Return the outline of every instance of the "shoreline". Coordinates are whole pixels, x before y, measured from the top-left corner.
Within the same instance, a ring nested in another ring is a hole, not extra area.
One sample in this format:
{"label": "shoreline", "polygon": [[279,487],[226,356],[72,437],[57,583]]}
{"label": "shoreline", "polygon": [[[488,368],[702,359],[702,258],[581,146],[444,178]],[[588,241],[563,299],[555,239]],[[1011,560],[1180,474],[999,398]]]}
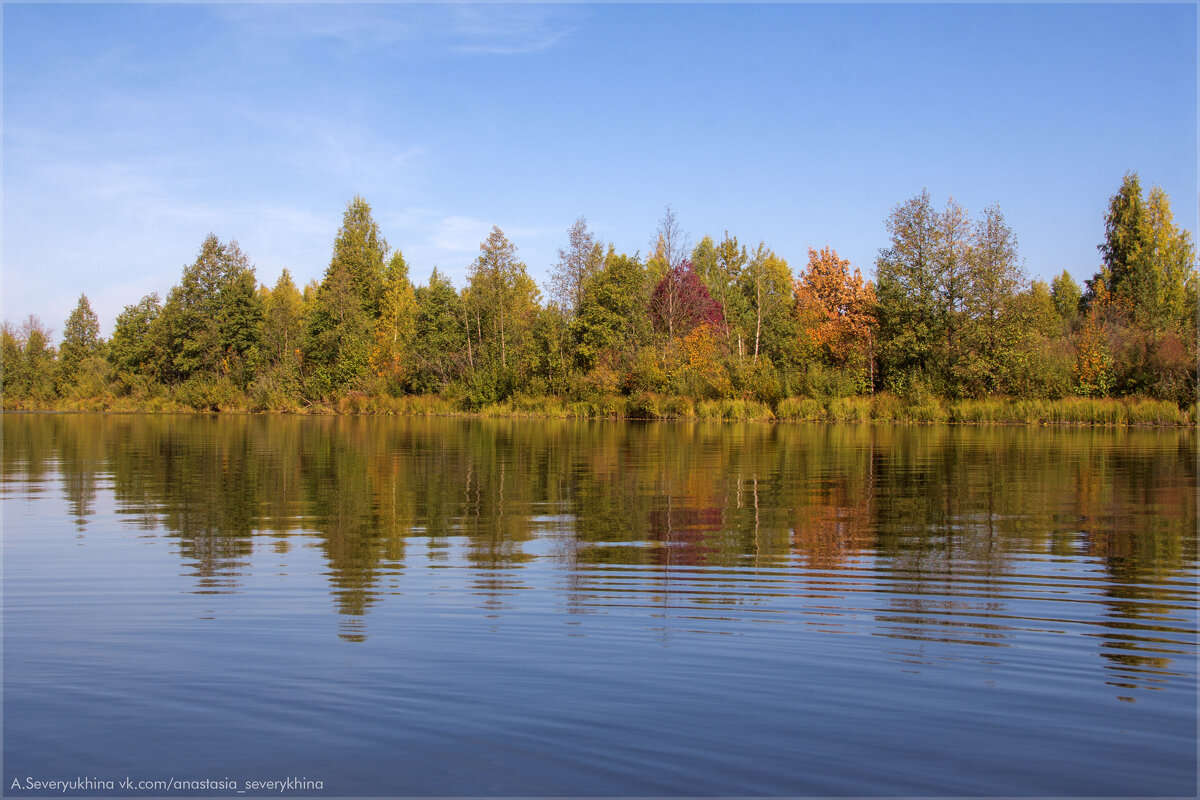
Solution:
{"label": "shoreline", "polygon": [[483,419],[552,419],[707,422],[798,422],[815,423],[989,425],[1052,427],[1152,427],[1195,428],[1200,417],[1196,403],[1184,410],[1170,402],[1141,397],[1111,398],[1068,397],[1055,400],[1000,398],[949,400],[933,396],[905,399],[887,394],[838,398],[785,398],[773,405],[745,399],[701,400],[669,395],[609,395],[575,401],[556,396],[516,397],[474,408],[437,395],[376,396],[353,393],[329,402],[270,407],[255,403],[251,397],[239,397],[217,407],[196,408],[169,396],[147,397],[60,398],[52,401],[3,398],[0,413],[66,413],[228,415],[457,417]]}

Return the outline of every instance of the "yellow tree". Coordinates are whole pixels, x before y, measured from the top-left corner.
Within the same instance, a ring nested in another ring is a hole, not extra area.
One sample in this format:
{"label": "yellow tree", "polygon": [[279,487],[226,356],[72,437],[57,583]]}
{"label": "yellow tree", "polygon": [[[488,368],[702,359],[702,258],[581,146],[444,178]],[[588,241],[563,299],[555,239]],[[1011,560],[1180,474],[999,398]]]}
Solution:
{"label": "yellow tree", "polygon": [[408,268],[401,252],[397,250],[390,259],[385,272],[380,301],[380,315],[377,321],[374,336],[374,345],[370,359],[372,371],[389,382],[394,389],[407,377],[416,325],[416,307],[415,292],[408,275]]}

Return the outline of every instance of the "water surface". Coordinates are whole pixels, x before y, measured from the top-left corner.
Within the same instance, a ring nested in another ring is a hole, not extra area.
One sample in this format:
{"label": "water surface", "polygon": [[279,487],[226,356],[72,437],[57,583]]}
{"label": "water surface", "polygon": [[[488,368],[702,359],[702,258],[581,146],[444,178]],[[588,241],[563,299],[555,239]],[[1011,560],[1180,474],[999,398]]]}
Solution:
{"label": "water surface", "polygon": [[[1191,431],[327,418],[8,414],[3,423],[4,621],[4,787],[28,779],[318,779],[324,787],[285,793],[338,795],[1194,795],[1197,787],[1197,457]],[[160,794],[116,789],[76,794]]]}

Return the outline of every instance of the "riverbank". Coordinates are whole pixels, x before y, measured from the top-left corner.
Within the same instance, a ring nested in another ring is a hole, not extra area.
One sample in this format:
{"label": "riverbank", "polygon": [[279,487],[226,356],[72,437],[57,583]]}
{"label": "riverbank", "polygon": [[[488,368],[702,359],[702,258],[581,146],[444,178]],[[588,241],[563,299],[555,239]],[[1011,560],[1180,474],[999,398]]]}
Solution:
{"label": "riverbank", "polygon": [[1195,426],[1200,416],[1196,403],[1184,410],[1173,403],[1141,397],[1113,398],[1068,397],[1055,400],[1004,398],[949,400],[933,396],[910,400],[886,393],[844,398],[785,398],[774,405],[743,399],[696,400],[687,397],[647,394],[605,395],[583,400],[552,396],[521,396],[476,408],[436,395],[387,396],[353,393],[332,401],[303,404],[289,401],[267,406],[245,396],[228,397],[215,404],[201,407],[167,394],[145,398],[123,397],[64,398],[49,400],[3,398],[3,411],[148,413],[264,413],[338,415],[459,416],[514,418],[821,422],[1139,426]]}

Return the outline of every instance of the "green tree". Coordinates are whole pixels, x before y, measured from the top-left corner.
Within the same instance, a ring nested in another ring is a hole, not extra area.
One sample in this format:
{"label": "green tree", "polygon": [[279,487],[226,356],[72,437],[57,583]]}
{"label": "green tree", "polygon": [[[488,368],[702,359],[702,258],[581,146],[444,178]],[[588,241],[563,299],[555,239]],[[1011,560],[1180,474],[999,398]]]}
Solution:
{"label": "green tree", "polygon": [[183,381],[195,376],[211,379],[221,376],[230,376],[243,387],[249,376],[246,362],[253,359],[260,335],[261,311],[253,269],[236,241],[224,245],[211,233],[202,244],[196,261],[184,269],[180,283],[172,289],[156,324],[165,356],[162,366],[163,376],[167,381]]}
{"label": "green tree", "polygon": [[253,377],[253,372],[259,361],[259,350],[261,343],[263,316],[262,300],[257,291],[257,283],[252,269],[236,269],[220,292],[220,305],[218,331],[220,345],[223,355],[219,368],[219,375],[228,376],[239,388],[244,389]]}
{"label": "green tree", "polygon": [[995,391],[1012,356],[1007,350],[1016,346],[1022,337],[1014,327],[1021,324],[1019,316],[1015,313],[1014,300],[1025,279],[1019,259],[1015,234],[1007,224],[998,206],[994,204],[985,209],[983,217],[976,223],[967,254],[967,274],[963,289],[965,359],[956,362],[953,378],[968,393],[978,395]]}
{"label": "green tree", "polygon": [[463,375],[467,337],[461,298],[451,283],[442,276],[435,267],[427,285],[417,288],[415,294],[416,313],[413,349],[414,373],[411,381],[414,389],[421,392],[441,392]]}
{"label": "green tree", "polygon": [[1146,226],[1144,202],[1140,181],[1136,173],[1126,173],[1116,194],[1111,198],[1105,220],[1105,240],[1098,246],[1102,259],[1101,271],[1088,282],[1087,303],[1091,302],[1097,294],[1096,283],[1101,281],[1111,299],[1127,299],[1135,303],[1149,288],[1149,269],[1146,259],[1147,249],[1145,245]]}
{"label": "green tree", "polygon": [[136,304],[129,305],[117,316],[113,334],[108,343],[107,354],[110,363],[118,375],[135,376],[150,378],[159,374],[158,355],[154,333],[155,323],[162,311],[162,303],[157,293],[149,293]]}
{"label": "green tree", "polygon": [[14,330],[5,322],[1,336],[3,343],[0,353],[4,357],[2,382],[4,394],[9,397],[43,400],[52,399],[55,395],[56,352],[51,343],[52,331],[41,323],[38,317],[30,314],[18,329]]}
{"label": "green tree", "polygon": [[890,246],[881,250],[876,261],[876,290],[878,298],[879,342],[879,362],[883,379],[894,388],[901,389],[914,380],[927,382],[934,373],[937,354],[936,346],[944,330],[939,266],[940,252],[939,221],[927,191],[924,191],[893,209],[886,223],[891,239]]}
{"label": "green tree", "polygon": [[1168,197],[1160,187],[1151,187],[1146,204],[1144,246],[1146,250],[1146,260],[1153,276],[1154,295],[1149,300],[1149,322],[1151,327],[1162,329],[1185,327],[1195,319],[1196,307],[1188,302],[1189,293],[1194,293],[1196,281],[1196,251],[1189,232],[1175,225]]}
{"label": "green tree", "polygon": [[[1088,316],[1076,339],[1080,362],[1079,383],[1093,391],[1112,391],[1123,394],[1149,394],[1183,403],[1193,400],[1196,382],[1195,251],[1189,233],[1174,226],[1168,197],[1156,186],[1145,199],[1136,173],[1128,173],[1117,193],[1111,199],[1105,221],[1105,240],[1099,247],[1103,262],[1099,272],[1089,281],[1084,300]],[[1090,378],[1092,374],[1108,375],[1107,382]]]}
{"label": "green tree", "polygon": [[994,330],[993,350],[978,353],[973,360],[976,372],[967,375],[975,380],[974,390],[978,393],[994,391],[1024,397],[1057,398],[1069,393],[1072,386],[1075,358],[1073,349],[1062,337],[1063,324],[1050,289],[1045,282],[1034,279],[1024,291],[1017,292],[1005,302],[1001,322]]}
{"label": "green tree", "polygon": [[610,247],[603,269],[585,285],[579,313],[571,324],[576,364],[586,371],[602,365],[615,370],[624,369],[632,362],[638,346],[648,339],[648,319],[645,312],[649,298],[647,270],[636,255],[617,254]]}
{"label": "green tree", "polygon": [[737,355],[739,362],[745,354],[747,345],[742,327],[748,312],[745,294],[740,291],[744,271],[749,260],[746,248],[726,231],[721,243],[714,244],[711,238],[706,236],[693,251],[692,261],[697,273],[704,283],[710,295],[719,304],[722,314],[721,332],[728,350]]}
{"label": "green tree", "polygon": [[1060,317],[1068,326],[1073,325],[1078,316],[1082,294],[1082,290],[1069,273],[1065,270],[1051,282],[1050,290],[1055,309]]}
{"label": "green tree", "polygon": [[20,397],[25,393],[24,389],[25,377],[23,373],[23,343],[19,337],[19,332],[6,320],[0,327],[0,394],[4,397]]}
{"label": "green tree", "polygon": [[86,360],[100,356],[103,344],[99,335],[99,321],[85,294],[81,294],[76,307],[68,317],[64,326],[63,339],[59,349],[59,365],[60,391],[64,391],[75,384],[79,379],[81,367]]}
{"label": "green tree", "polygon": [[517,259],[515,247],[497,226],[493,228],[488,237],[480,246],[480,254],[469,270],[467,290],[463,293],[468,319],[469,333],[474,339],[471,355],[476,399],[490,401],[507,397],[517,388],[519,375],[530,366],[530,333],[539,302],[539,293],[524,264]]}
{"label": "green tree", "polygon": [[342,225],[335,239],[332,259],[326,274],[326,281],[337,268],[346,270],[364,308],[372,317],[377,316],[383,288],[386,262],[388,257],[389,247],[373,218],[370,205],[360,196],[355,196],[344,213]]}
{"label": "green tree", "polygon": [[1123,306],[1132,323],[1143,329],[1162,331],[1177,329],[1182,324],[1186,325],[1195,312],[1187,303],[1189,287],[1196,279],[1196,256],[1190,233],[1175,225],[1168,196],[1158,187],[1152,187],[1148,197],[1143,197],[1140,181],[1136,173],[1127,173],[1117,193],[1111,198],[1105,221],[1105,240],[1098,247],[1102,256],[1102,267],[1089,283],[1088,302],[1094,301],[1096,282],[1103,282],[1111,301]]}
{"label": "green tree", "polygon": [[333,264],[316,294],[309,320],[305,349],[308,391],[313,397],[328,397],[352,387],[369,373],[370,355],[373,344],[373,320],[354,281],[353,272],[343,265]]}
{"label": "green tree", "polygon": [[795,348],[795,319],[790,312],[794,299],[794,279],[787,261],[760,242],[751,258],[746,261],[745,268],[739,272],[740,307],[748,309],[750,326],[746,332],[748,338],[752,338],[752,361],[757,364],[761,354],[765,354],[777,364],[783,364],[790,360]]}
{"label": "green tree", "polygon": [[357,384],[370,373],[370,357],[375,345],[374,334],[383,291],[384,268],[389,248],[372,216],[370,206],[357,195],[348,205],[343,217],[343,223],[335,239],[331,261],[312,301],[305,355],[309,366],[308,376],[310,393],[316,396],[335,394]]}
{"label": "green tree", "polygon": [[[972,267],[974,246],[972,227],[967,209],[950,197],[943,211],[935,216],[936,236],[936,253],[935,260],[940,288],[935,319],[943,332],[938,361],[942,391],[952,395],[958,393],[967,346],[964,340],[964,332],[968,319],[966,304],[973,280]],[[997,251],[990,253],[981,260],[985,262],[1003,261],[1004,255]],[[994,247],[1003,248],[1003,241],[993,241]],[[1003,218],[999,217],[1000,225],[1003,229]],[[985,269],[997,269],[994,265]]]}

